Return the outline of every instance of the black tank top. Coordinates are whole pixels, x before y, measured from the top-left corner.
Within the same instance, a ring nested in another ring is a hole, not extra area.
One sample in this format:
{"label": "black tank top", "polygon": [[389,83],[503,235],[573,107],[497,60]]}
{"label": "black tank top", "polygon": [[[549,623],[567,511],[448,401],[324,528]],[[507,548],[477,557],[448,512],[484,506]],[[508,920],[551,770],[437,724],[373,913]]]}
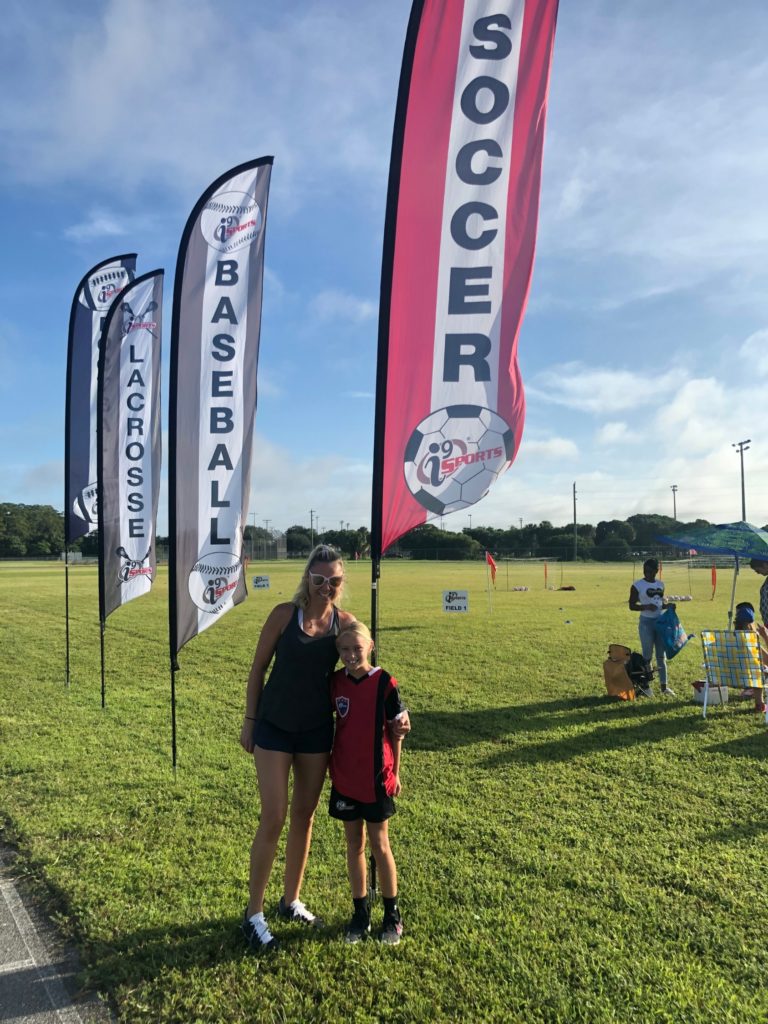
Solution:
{"label": "black tank top", "polygon": [[294,732],[314,729],[325,725],[332,717],[329,687],[329,678],[338,660],[336,641],[339,631],[338,610],[334,607],[329,631],[321,636],[308,636],[299,626],[299,607],[296,607],[286,628],[279,639],[272,668],[258,707],[258,717],[284,730]]}

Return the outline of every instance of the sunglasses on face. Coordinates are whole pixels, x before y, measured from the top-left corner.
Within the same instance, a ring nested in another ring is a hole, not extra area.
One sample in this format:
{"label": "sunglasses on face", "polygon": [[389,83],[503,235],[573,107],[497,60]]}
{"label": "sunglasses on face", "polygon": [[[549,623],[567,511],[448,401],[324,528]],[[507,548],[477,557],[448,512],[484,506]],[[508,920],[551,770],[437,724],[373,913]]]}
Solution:
{"label": "sunglasses on face", "polygon": [[338,588],[343,583],[343,576],[334,576],[328,577],[322,574],[309,572],[308,576],[311,584],[316,587],[321,587],[327,583],[331,588]]}

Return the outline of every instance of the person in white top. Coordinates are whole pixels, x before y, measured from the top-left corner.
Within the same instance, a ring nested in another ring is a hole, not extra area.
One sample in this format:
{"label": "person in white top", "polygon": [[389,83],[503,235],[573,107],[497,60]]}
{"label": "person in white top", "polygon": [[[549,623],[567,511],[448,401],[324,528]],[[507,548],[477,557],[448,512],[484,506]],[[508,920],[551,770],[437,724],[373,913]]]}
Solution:
{"label": "person in white top", "polygon": [[[631,585],[629,597],[629,609],[640,613],[639,624],[639,632],[642,654],[649,668],[652,655],[655,648],[661,695],[674,696],[674,691],[668,686],[666,656],[662,640],[655,634],[655,624],[664,607],[664,582],[656,579],[660,563],[654,558],[650,558],[643,563],[643,577]],[[653,695],[649,687],[643,689],[643,693],[648,696]]]}

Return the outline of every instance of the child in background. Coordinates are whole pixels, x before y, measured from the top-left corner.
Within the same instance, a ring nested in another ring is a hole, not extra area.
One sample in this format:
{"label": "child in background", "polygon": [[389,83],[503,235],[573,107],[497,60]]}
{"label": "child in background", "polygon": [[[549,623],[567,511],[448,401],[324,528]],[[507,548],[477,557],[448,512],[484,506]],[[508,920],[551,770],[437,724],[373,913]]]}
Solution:
{"label": "child in background", "polygon": [[373,643],[367,626],[357,621],[341,630],[335,642],[344,667],[331,677],[331,698],[336,718],[334,741],[330,762],[331,790],[329,814],[344,822],[347,852],[347,866],[355,910],[345,932],[345,941],[352,943],[365,939],[370,932],[370,909],[367,896],[366,844],[364,822],[379,876],[384,905],[384,920],[380,938],[383,943],[394,945],[400,943],[403,927],[397,900],[397,872],[388,837],[388,820],[395,812],[394,798],[402,792],[399,775],[402,740],[394,735],[391,727],[404,710],[396,681],[385,670],[370,665]]}
{"label": "child in background", "polygon": [[[765,647],[766,635],[765,627],[756,627],[754,606],[749,602],[741,602],[736,605],[734,619],[734,629],[752,631],[757,632],[760,646],[760,658],[764,673],[768,667],[768,652]],[[751,693],[754,699],[754,709],[756,713],[765,713],[765,707],[762,688],[756,688],[745,691],[745,697]]]}

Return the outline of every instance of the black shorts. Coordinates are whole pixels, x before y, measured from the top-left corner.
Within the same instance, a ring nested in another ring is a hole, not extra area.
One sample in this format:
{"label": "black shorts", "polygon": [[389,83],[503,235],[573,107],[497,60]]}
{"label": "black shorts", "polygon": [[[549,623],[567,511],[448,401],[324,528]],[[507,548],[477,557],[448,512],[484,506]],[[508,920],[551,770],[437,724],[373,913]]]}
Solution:
{"label": "black shorts", "polygon": [[356,821],[361,819],[371,823],[380,823],[388,819],[397,812],[393,798],[389,796],[385,796],[379,801],[372,803],[365,803],[343,796],[332,784],[329,805],[329,813],[331,817],[344,821]]}
{"label": "black shorts", "polygon": [[333,743],[333,723],[332,719],[321,726],[310,730],[288,731],[282,729],[265,720],[261,719],[255,723],[253,736],[255,745],[266,750],[278,751],[293,754],[329,754]]}

